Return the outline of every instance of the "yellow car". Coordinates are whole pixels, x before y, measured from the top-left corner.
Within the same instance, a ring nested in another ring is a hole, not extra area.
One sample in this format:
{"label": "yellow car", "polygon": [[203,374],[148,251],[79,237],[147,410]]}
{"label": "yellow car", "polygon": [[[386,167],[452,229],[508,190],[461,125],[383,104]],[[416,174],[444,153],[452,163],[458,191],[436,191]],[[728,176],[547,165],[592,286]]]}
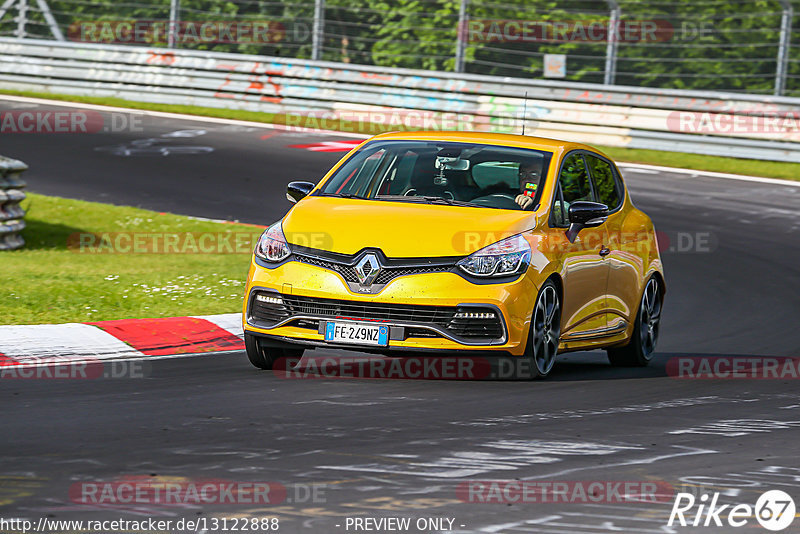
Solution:
{"label": "yellow car", "polygon": [[286,196],[297,204],[259,238],[248,273],[243,318],[247,355],[254,366],[268,370],[280,357],[299,357],[306,348],[333,347],[397,356],[426,354],[515,358],[528,363],[533,376],[547,376],[559,352],[606,348],[611,364],[643,366],[651,359],[658,338],[665,282],[652,221],[633,205],[616,165],[599,151],[581,144],[515,135],[455,132],[385,133],[368,139],[346,155],[317,183],[291,182]]}

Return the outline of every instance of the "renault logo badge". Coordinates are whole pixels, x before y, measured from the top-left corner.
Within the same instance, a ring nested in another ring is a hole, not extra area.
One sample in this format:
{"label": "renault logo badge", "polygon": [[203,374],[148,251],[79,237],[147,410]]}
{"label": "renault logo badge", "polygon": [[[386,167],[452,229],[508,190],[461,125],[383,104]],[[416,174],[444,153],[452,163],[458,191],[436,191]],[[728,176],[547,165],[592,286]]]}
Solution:
{"label": "renault logo badge", "polygon": [[369,253],[364,256],[355,266],[355,270],[361,285],[372,285],[380,272],[381,268],[377,258],[375,254]]}

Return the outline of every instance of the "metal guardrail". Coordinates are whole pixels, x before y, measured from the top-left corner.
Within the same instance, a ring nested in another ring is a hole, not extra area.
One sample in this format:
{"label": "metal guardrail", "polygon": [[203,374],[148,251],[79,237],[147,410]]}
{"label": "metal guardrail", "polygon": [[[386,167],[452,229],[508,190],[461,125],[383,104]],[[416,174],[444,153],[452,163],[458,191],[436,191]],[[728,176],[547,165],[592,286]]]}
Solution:
{"label": "metal guardrail", "polygon": [[26,164],[18,160],[0,156],[0,251],[17,249],[24,246],[24,240],[20,234],[25,227],[24,217],[25,211],[19,203],[27,197],[22,190],[26,187],[26,183],[21,177],[22,172],[29,168]]}
{"label": "metal guardrail", "polygon": [[[493,77],[403,69],[394,69],[304,60],[184,50],[11,39],[0,39],[0,87],[95,96],[112,96],[132,100],[317,116],[346,120],[367,114],[389,113],[416,114],[436,125],[446,116],[456,116],[476,131],[517,133],[524,117],[528,134],[609,146],[661,150],[800,163],[799,99],[795,98],[653,89]],[[681,117],[692,124],[719,125],[713,136],[682,130]],[[776,119],[766,128],[763,120]],[[747,126],[741,131],[733,131],[740,124]],[[728,132],[719,124],[731,126]],[[528,94],[527,105],[521,95]]]}

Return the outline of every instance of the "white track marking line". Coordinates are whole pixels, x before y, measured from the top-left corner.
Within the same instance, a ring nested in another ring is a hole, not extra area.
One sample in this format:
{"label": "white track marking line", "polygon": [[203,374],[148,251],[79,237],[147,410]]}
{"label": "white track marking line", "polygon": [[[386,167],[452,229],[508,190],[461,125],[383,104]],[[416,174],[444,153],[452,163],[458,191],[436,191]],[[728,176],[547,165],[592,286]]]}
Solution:
{"label": "white track marking line", "polygon": [[[659,174],[659,171],[648,169],[641,168],[637,167],[628,167],[630,173],[631,172],[642,174],[655,175]],[[618,166],[622,167],[627,165],[623,163],[619,163]]]}
{"label": "white track marking line", "polygon": [[668,167],[620,162],[617,162],[617,166],[621,168],[627,168],[633,171],[639,170],[685,174],[689,174],[703,177],[727,179],[793,187],[800,187],[800,181],[795,181],[778,179],[725,173]]}
{"label": "white track marking line", "polygon": [[[86,109],[109,112],[114,111],[124,113],[156,117],[218,124],[246,126],[272,130],[289,130],[294,132],[303,133],[321,134],[362,139],[367,139],[369,135],[312,128],[304,129],[300,128],[268,123],[185,114],[153,111],[134,108],[127,108],[49,99],[0,94],[0,100],[12,101],[46,105]],[[218,108],[222,110],[227,108]]]}

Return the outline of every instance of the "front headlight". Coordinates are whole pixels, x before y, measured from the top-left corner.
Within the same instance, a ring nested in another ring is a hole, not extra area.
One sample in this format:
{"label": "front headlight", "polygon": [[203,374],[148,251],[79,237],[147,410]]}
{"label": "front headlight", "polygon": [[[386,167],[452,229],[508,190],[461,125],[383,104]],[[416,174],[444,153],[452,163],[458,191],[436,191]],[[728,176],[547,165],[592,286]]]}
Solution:
{"label": "front headlight", "polygon": [[524,271],[530,262],[531,249],[529,243],[519,234],[485,247],[457,262],[458,267],[470,275],[479,277],[508,276]]}
{"label": "front headlight", "polygon": [[271,226],[263,233],[259,239],[254,252],[259,259],[270,262],[280,262],[290,255],[291,251],[287,243],[281,228],[281,222],[277,222]]}

